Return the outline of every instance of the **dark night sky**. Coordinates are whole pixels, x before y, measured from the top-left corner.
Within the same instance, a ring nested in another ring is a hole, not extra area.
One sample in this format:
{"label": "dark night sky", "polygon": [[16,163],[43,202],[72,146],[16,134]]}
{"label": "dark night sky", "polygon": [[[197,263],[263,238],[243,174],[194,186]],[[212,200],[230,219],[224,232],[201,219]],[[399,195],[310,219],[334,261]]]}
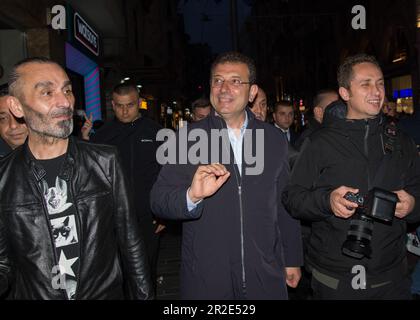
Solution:
{"label": "dark night sky", "polygon": [[[212,49],[213,53],[218,53],[230,50],[232,49],[231,41],[230,18],[230,1],[226,0],[217,1],[213,0],[182,0],[179,4],[179,11],[184,14],[185,31],[190,37],[190,43],[208,43]],[[250,14],[250,7],[242,0],[237,0],[238,12],[238,16],[239,32],[246,16]],[[202,20],[202,14],[207,15],[210,21],[204,22]]]}

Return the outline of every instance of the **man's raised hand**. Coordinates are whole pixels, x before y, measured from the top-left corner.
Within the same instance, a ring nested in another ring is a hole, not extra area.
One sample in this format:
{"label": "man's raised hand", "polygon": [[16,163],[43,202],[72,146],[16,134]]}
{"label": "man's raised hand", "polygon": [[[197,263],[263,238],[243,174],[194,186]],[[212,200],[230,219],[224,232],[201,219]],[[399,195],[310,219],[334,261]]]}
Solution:
{"label": "man's raised hand", "polygon": [[195,172],[191,186],[188,192],[188,196],[193,203],[195,203],[201,200],[214,194],[227,180],[230,176],[230,172],[226,168],[224,165],[217,163],[212,164],[199,166],[196,172]]}

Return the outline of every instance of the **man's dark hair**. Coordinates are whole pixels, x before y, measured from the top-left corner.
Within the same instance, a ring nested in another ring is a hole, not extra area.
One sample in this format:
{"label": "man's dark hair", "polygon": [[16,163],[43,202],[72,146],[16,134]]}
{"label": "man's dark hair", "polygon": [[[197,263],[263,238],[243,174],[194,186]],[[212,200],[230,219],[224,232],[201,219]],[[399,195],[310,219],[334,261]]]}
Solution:
{"label": "man's dark hair", "polygon": [[47,64],[55,64],[61,67],[57,62],[49,58],[45,57],[31,57],[22,60],[16,63],[9,74],[8,81],[8,88],[9,94],[13,96],[18,97],[20,96],[19,87],[19,80],[21,75],[18,71],[18,69],[24,65],[32,63]]}
{"label": "man's dark hair", "polygon": [[136,92],[139,97],[140,98],[138,90],[136,85],[131,83],[120,83],[114,87],[112,93],[114,93],[118,95],[126,95],[134,91],[135,92]]}
{"label": "man's dark hair", "polygon": [[341,119],[345,119],[347,114],[347,105],[340,99],[338,99],[327,106],[324,112],[324,115],[323,122],[336,119],[336,118]]}
{"label": "man's dark hair", "polygon": [[285,107],[289,107],[293,109],[293,107],[292,102],[285,100],[281,100],[277,101],[274,105],[273,112],[275,113],[279,107],[283,106]]}
{"label": "man's dark hair", "polygon": [[313,108],[319,105],[324,97],[325,95],[330,94],[337,94],[337,91],[332,89],[322,89],[324,90],[319,90],[314,97],[313,102]]}
{"label": "man's dark hair", "polygon": [[200,98],[192,102],[192,110],[195,110],[197,108],[202,108],[211,107],[210,101],[206,98]]}
{"label": "man's dark hair", "polygon": [[337,78],[339,87],[343,87],[349,90],[350,86],[350,83],[353,78],[353,67],[358,64],[365,63],[371,63],[375,65],[380,69],[381,69],[379,64],[375,57],[370,55],[365,54],[361,53],[363,54],[359,54],[347,57],[339,67],[337,74]]}
{"label": "man's dark hair", "polygon": [[256,83],[257,79],[256,68],[255,64],[253,60],[247,56],[238,52],[231,51],[233,52],[228,52],[220,54],[216,58],[213,62],[211,68],[211,76],[213,75],[213,71],[217,65],[221,64],[230,63],[242,63],[247,65],[249,72],[249,81],[251,85]]}

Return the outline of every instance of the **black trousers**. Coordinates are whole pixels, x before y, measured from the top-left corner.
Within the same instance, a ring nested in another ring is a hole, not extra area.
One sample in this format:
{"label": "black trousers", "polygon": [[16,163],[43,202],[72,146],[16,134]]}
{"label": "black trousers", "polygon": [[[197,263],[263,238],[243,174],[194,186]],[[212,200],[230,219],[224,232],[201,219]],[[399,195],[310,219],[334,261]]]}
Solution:
{"label": "black trousers", "polygon": [[410,287],[411,281],[408,275],[404,275],[400,275],[394,276],[386,281],[375,284],[370,284],[368,280],[366,285],[366,289],[354,289],[351,283],[351,279],[339,279],[338,288],[334,289],[322,283],[313,277],[312,278],[311,285],[313,292],[313,299],[316,300],[411,300]]}
{"label": "black trousers", "polygon": [[146,218],[139,218],[140,231],[143,237],[145,244],[148,261],[150,268],[152,281],[154,288],[156,287],[157,269],[158,255],[159,251],[160,235],[155,233],[157,226],[153,224],[153,219],[148,217]]}

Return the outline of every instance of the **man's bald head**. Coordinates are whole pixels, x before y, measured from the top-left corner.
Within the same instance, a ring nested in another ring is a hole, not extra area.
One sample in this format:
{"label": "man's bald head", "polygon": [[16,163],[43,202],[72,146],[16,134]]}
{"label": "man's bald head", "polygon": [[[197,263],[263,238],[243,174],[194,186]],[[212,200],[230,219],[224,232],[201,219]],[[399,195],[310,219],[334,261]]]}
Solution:
{"label": "man's bald head", "polygon": [[8,84],[8,90],[10,95],[19,98],[23,98],[22,95],[22,68],[27,65],[32,63],[45,64],[54,64],[62,68],[54,61],[48,58],[44,57],[32,57],[20,61],[14,65],[9,75]]}

